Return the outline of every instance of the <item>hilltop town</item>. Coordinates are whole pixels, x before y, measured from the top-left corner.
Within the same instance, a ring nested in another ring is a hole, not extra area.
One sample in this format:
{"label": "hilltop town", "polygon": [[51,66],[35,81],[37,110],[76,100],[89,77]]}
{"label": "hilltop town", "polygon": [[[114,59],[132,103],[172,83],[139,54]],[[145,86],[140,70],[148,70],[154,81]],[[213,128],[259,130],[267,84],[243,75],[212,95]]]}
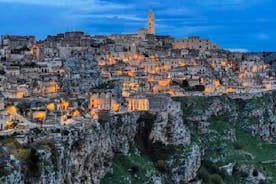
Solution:
{"label": "hilltop town", "polygon": [[148,15],[147,26],[132,34],[90,35],[80,31],[64,32],[39,41],[34,36],[2,35],[0,47],[0,183],[8,184],[13,183],[80,183],[106,183],[152,183],[156,184],[167,183],[244,183],[248,184],[275,183],[276,98],[275,53],[254,53],[232,52],[207,39],[196,36],[178,39],[168,35],[156,35],[154,10],[149,10]]}
{"label": "hilltop town", "polygon": [[[159,111],[168,96],[220,95],[227,93],[251,93],[275,89],[275,77],[268,66],[256,55],[233,53],[219,48],[218,44],[213,43],[208,39],[204,39],[194,36],[179,40],[168,36],[156,36],[154,12],[150,9],[148,17],[148,29],[143,28],[134,34],[101,35],[91,36],[79,31],[62,33],[55,36],[48,36],[45,40],[37,41],[34,36],[18,36],[6,35],[2,36],[1,49],[1,84],[0,88],[2,97],[0,106],[7,121],[1,122],[1,130],[12,126],[11,118],[7,114],[20,116],[20,120],[45,123],[64,123],[71,118],[89,115],[94,119],[98,119],[100,111],[109,111],[113,113],[132,111],[146,111],[150,110]],[[21,109],[15,106],[23,102],[29,103],[29,108]],[[19,115],[17,111],[25,111]]]}
{"label": "hilltop town", "polygon": [[45,40],[37,41],[34,36],[20,36],[6,35],[2,36],[0,54],[1,58],[0,67],[0,110],[1,116],[0,131],[10,130],[17,126],[22,128],[39,124],[45,125],[62,124],[68,124],[86,119],[98,120],[103,112],[120,113],[131,111],[160,111],[165,106],[170,96],[213,96],[225,94],[248,94],[276,89],[275,76],[270,67],[256,54],[236,53],[221,49],[218,45],[209,40],[194,36],[183,39],[176,39],[170,36],[161,36],[155,35],[155,21],[154,12],[150,9],[148,17],[148,27],[140,29],[137,33],[131,34],[98,35],[92,36],[80,31],[67,32],[52,36],[48,36]]}

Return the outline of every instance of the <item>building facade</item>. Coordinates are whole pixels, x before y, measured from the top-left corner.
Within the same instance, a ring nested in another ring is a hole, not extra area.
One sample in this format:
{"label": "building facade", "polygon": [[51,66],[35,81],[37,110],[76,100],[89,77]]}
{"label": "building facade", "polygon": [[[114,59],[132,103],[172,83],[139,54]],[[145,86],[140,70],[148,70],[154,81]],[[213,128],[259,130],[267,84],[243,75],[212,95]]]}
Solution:
{"label": "building facade", "polygon": [[147,29],[148,33],[149,34],[150,34],[154,35],[155,33],[155,20],[154,13],[152,9],[150,9],[148,16],[148,31]]}

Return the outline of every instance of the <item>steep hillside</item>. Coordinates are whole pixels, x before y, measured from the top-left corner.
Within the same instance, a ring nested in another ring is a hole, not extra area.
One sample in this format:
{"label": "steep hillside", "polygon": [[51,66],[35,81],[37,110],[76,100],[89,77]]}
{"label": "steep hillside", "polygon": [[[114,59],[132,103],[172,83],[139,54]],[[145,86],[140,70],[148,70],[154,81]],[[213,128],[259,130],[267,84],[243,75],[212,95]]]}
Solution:
{"label": "steep hillside", "polygon": [[276,134],[276,93],[268,93],[264,94],[258,94],[252,97],[246,96],[241,97],[233,96],[205,97],[180,97],[173,100],[165,111],[154,113],[135,112],[110,116],[109,120],[99,123],[83,124],[43,129],[33,129],[26,133],[0,137],[0,183],[8,184],[15,183],[81,183],[126,184],[133,183],[137,184],[152,183],[156,184],[193,183],[199,182],[203,183],[256,184],[265,183],[272,184],[276,183],[276,146],[275,142]]}
{"label": "steep hillside", "polygon": [[[212,178],[221,182],[230,183],[276,183],[276,146],[275,141],[276,111],[275,106],[276,98],[275,93],[269,93],[259,97],[253,97],[252,99],[230,98],[228,96],[214,97],[188,97],[176,98],[175,100],[181,102],[185,122],[191,130],[192,140],[197,142],[204,152],[202,166],[198,174],[197,179],[201,179],[206,183],[212,183]],[[221,172],[224,170],[218,168],[223,168],[229,173]]]}

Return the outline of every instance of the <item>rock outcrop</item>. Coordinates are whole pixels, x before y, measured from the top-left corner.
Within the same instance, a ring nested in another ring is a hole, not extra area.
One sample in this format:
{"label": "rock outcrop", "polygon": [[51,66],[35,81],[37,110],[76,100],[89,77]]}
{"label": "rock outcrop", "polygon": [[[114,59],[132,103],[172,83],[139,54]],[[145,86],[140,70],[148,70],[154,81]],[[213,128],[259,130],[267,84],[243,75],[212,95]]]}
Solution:
{"label": "rock outcrop", "polygon": [[190,133],[183,121],[183,115],[180,107],[180,103],[173,102],[169,103],[171,104],[171,108],[168,108],[167,111],[157,113],[155,122],[154,122],[150,136],[150,139],[154,142],[159,141],[165,144],[182,145],[189,145],[191,141],[191,138]]}
{"label": "rock outcrop", "polygon": [[198,171],[201,165],[201,158],[202,160],[200,147],[197,145],[192,145],[190,149],[185,153],[185,152],[179,155],[174,156],[168,161],[168,165],[170,169],[170,176],[174,182],[175,183],[187,183],[196,177]]}
{"label": "rock outcrop", "polygon": [[1,178],[0,183],[8,184],[17,183],[47,183],[51,184],[62,183],[99,183],[101,179],[110,168],[113,155],[111,141],[109,135],[102,130],[94,130],[90,127],[82,126],[84,127],[73,127],[61,129],[51,129],[47,131],[39,133],[35,133],[34,130],[30,131],[29,136],[26,137],[29,141],[28,145],[30,149],[30,155],[20,163],[18,161],[11,174]]}
{"label": "rock outcrop", "polygon": [[[114,154],[128,154],[131,147],[136,146],[134,141],[138,130],[139,119],[143,113],[141,112],[129,113],[111,116],[108,122],[85,124],[79,124],[66,127],[62,127],[50,128],[41,130],[37,129],[30,130],[28,134],[24,136],[15,136],[13,141],[24,142],[24,144],[29,150],[29,156],[23,160],[16,160],[16,164],[11,169],[11,171],[7,176],[1,177],[0,182],[4,184],[19,183],[33,183],[42,184],[46,183],[51,184],[61,183],[80,184],[100,183],[100,179],[112,168],[112,159]],[[158,112],[153,116],[158,117],[153,121],[149,136],[154,141],[158,141],[164,144],[189,146],[191,142],[190,133],[183,121],[182,114],[179,103],[172,102],[178,107],[169,109],[164,112]],[[175,183],[186,182],[193,178],[200,165],[200,154],[199,147],[193,146],[188,152],[178,158],[182,161],[178,163],[179,168],[174,167],[173,175]],[[174,161],[172,156],[170,161]],[[161,181],[159,177],[158,182]]]}

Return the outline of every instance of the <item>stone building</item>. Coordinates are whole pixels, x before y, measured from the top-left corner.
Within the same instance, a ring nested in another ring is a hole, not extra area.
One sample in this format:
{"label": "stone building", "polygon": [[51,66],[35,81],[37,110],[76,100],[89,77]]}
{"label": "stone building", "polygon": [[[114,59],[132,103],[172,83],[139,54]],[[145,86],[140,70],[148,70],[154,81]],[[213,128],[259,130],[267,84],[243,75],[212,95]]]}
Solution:
{"label": "stone building", "polygon": [[213,43],[208,39],[203,39],[197,36],[192,36],[187,38],[179,40],[175,40],[174,44],[173,42],[173,47],[176,49],[184,49],[188,48],[189,49],[193,49],[206,50],[219,49],[219,45],[215,43]]}
{"label": "stone building", "polygon": [[0,91],[0,111],[4,110],[5,106],[4,101],[4,96]]}
{"label": "stone building", "polygon": [[154,13],[152,9],[150,9],[148,16],[148,31],[147,29],[148,33],[149,34],[150,34],[154,35],[155,33],[155,20]]}
{"label": "stone building", "polygon": [[6,68],[5,66],[5,71],[7,76],[16,76],[20,75],[20,67],[18,66],[7,66]]}
{"label": "stone building", "polygon": [[24,48],[24,49],[32,47],[36,42],[36,40],[34,36],[25,36],[9,35],[3,35],[2,38],[2,47],[7,47],[13,50],[14,49],[20,49]]}
{"label": "stone building", "polygon": [[103,110],[110,110],[111,108],[112,96],[111,92],[105,91],[101,91],[103,92],[97,92],[93,93],[90,97],[90,109]]}
{"label": "stone building", "polygon": [[148,111],[149,109],[149,101],[146,97],[134,96],[136,97],[131,97],[127,99],[128,103],[128,110],[131,111]]}
{"label": "stone building", "polygon": [[158,112],[166,110],[168,106],[170,97],[168,96],[170,95],[164,94],[159,94],[157,95],[152,95],[148,97],[149,101],[149,110],[153,112]]}

